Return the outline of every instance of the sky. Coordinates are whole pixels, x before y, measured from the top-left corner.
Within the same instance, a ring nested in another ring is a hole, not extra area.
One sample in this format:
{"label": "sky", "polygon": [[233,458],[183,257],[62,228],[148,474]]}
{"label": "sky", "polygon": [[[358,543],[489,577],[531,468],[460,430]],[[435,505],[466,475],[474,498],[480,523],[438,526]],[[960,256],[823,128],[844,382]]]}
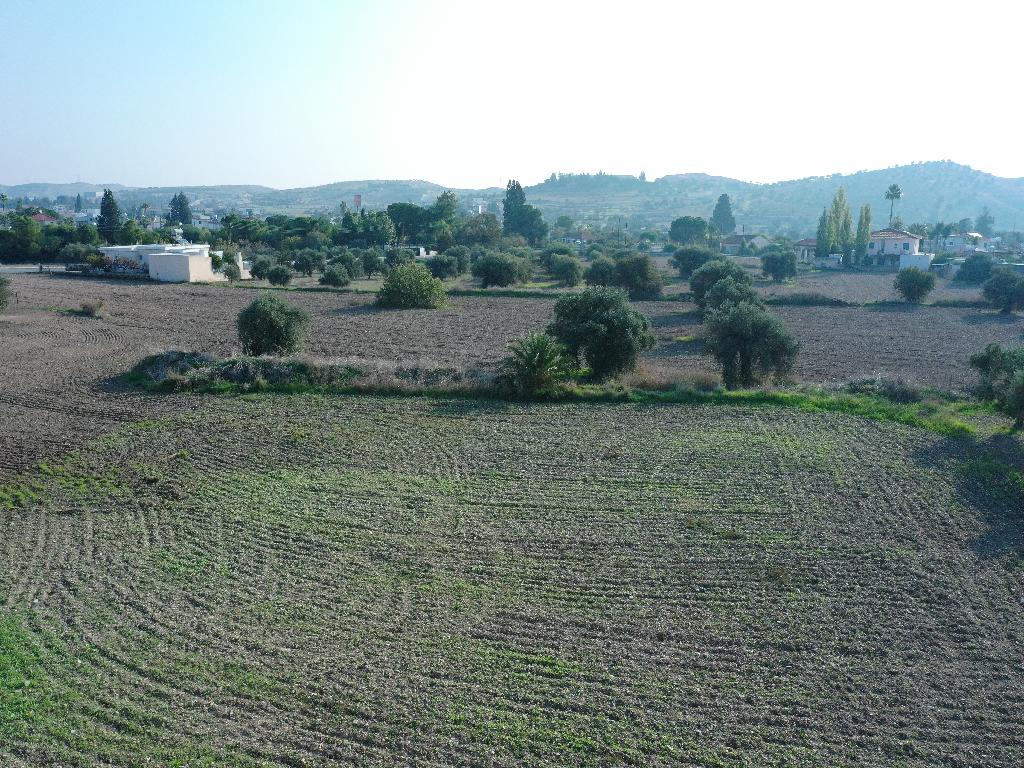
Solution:
{"label": "sky", "polygon": [[105,0],[96,4],[72,0],[2,0],[0,12],[0,184],[80,181],[145,186],[256,184],[285,188],[359,179],[424,179],[455,188],[503,186],[510,177],[533,184],[556,172],[646,173],[649,180],[666,174],[701,172],[760,183],[948,158],[1000,176],[1024,177],[1019,86],[1024,3],[979,1],[964,3],[900,1],[731,2],[523,0],[360,0]]}

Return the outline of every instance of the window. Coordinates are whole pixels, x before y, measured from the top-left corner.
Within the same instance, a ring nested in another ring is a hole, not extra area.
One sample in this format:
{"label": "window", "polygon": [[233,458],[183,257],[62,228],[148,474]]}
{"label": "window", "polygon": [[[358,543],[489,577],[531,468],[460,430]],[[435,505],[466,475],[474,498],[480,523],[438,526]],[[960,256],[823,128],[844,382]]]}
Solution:
{"label": "window", "polygon": [[869,249],[872,249],[872,251],[875,247],[876,243],[872,241],[872,242],[869,243]]}
{"label": "window", "polygon": [[903,245],[903,249],[905,250],[909,250],[910,246],[911,245],[907,242],[904,242]]}

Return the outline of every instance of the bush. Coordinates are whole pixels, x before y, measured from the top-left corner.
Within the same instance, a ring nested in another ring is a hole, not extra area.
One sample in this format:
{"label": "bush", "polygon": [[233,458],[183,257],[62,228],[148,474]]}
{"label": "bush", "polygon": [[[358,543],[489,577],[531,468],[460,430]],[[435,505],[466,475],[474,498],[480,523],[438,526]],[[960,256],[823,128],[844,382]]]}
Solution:
{"label": "bush", "polygon": [[978,371],[980,378],[976,391],[977,396],[986,400],[998,400],[1006,389],[1011,379],[1017,371],[1024,370],[1024,348],[1009,348],[1005,349],[998,344],[992,343],[987,346],[984,351],[971,356],[969,360],[970,367]]}
{"label": "bush", "polygon": [[992,276],[993,268],[993,260],[989,255],[981,253],[974,253],[966,257],[955,277],[955,281],[970,284],[980,284],[985,282]]}
{"label": "bush", "polygon": [[1015,373],[1008,383],[999,404],[1001,410],[1006,414],[1014,419],[1014,429],[1021,429],[1024,425],[1024,371],[1019,370]]}
{"label": "bush", "polygon": [[734,262],[722,260],[713,260],[706,263],[695,271],[690,279],[690,286],[693,297],[698,306],[703,307],[707,293],[717,281],[727,277],[732,278],[735,282],[748,285],[752,285],[752,280],[748,272]]}
{"label": "bush", "polygon": [[377,273],[383,274],[388,267],[387,263],[380,252],[372,249],[365,249],[361,255],[361,263],[362,269],[367,277],[371,277]]}
{"label": "bush", "polygon": [[519,283],[526,282],[530,276],[530,266],[525,260],[503,253],[488,253],[477,260],[472,267],[472,275],[480,279],[483,289],[493,286],[504,287]]}
{"label": "bush", "polygon": [[318,282],[322,285],[334,287],[342,287],[346,286],[352,281],[349,272],[343,264],[335,264],[325,268]]}
{"label": "bush", "polygon": [[294,255],[293,264],[296,271],[306,276],[311,276],[315,272],[322,272],[325,266],[325,258],[323,253],[319,251],[311,249],[303,249]]}
{"label": "bush", "polygon": [[992,275],[985,283],[983,289],[983,296],[997,307],[1005,314],[1009,314],[1024,304],[1024,279],[1007,268],[992,270]]}
{"label": "bush", "polygon": [[525,338],[514,341],[509,345],[510,355],[503,360],[500,366],[500,379],[519,394],[527,396],[548,395],[555,394],[562,383],[572,376],[573,368],[571,361],[566,355],[566,348],[550,335],[542,333],[533,333]]}
{"label": "bush", "polygon": [[464,274],[468,272],[471,264],[471,251],[467,246],[461,245],[450,247],[445,253],[445,255],[455,258],[457,266],[457,274]]}
{"label": "bush", "polygon": [[762,269],[765,275],[771,277],[773,281],[780,282],[791,277],[795,277],[797,273],[797,265],[796,254],[793,249],[776,246],[771,246],[761,255]]}
{"label": "bush", "polygon": [[305,311],[292,305],[275,295],[268,294],[258,298],[239,313],[237,320],[239,336],[243,351],[247,355],[257,356],[271,354],[281,355],[294,353],[301,348],[309,321],[309,316]]}
{"label": "bush", "polygon": [[378,295],[376,301],[379,306],[402,309],[421,308],[428,309],[439,308],[446,304],[447,298],[443,284],[436,278],[421,264],[413,262],[398,265],[390,270]]}
{"label": "bush", "polygon": [[284,286],[290,283],[292,277],[292,273],[291,269],[284,265],[278,264],[271,267],[266,274],[266,278],[272,285],[279,286]]}
{"label": "bush", "polygon": [[916,267],[910,267],[899,271],[893,283],[894,288],[907,302],[918,304],[934,289],[936,280],[935,275]]}
{"label": "bush", "polygon": [[80,312],[81,315],[94,318],[98,318],[103,316],[105,307],[105,301],[101,299],[82,301]]}
{"label": "bush", "polygon": [[549,265],[549,272],[559,281],[560,285],[568,287],[575,287],[581,282],[583,275],[583,269],[582,264],[579,259],[574,256],[555,254],[550,258]]}
{"label": "bush", "polygon": [[630,298],[634,300],[653,299],[659,297],[662,291],[662,281],[652,258],[647,255],[637,253],[618,259],[616,263],[616,285],[626,290]]}
{"label": "bush", "polygon": [[436,278],[441,279],[452,278],[458,275],[458,259],[448,253],[433,256],[427,260],[426,265],[431,274]]}
{"label": "bush", "polygon": [[614,285],[616,278],[616,263],[611,259],[604,256],[599,256],[592,263],[585,273],[585,280],[588,285],[605,287]]}
{"label": "bush", "polygon": [[8,279],[0,275],[0,312],[4,311],[9,306],[11,298],[10,283]]}
{"label": "bush", "polygon": [[276,264],[268,256],[259,256],[253,263],[250,271],[252,276],[256,279],[266,279],[269,272]]}
{"label": "bush", "polygon": [[779,321],[754,304],[744,302],[739,304],[725,304],[721,309],[709,311],[705,319],[705,350],[717,360],[722,369],[723,382],[728,389],[751,386],[767,375],[783,376],[790,370],[799,347]]}
{"label": "bush", "polygon": [[712,260],[725,260],[721,254],[707,247],[690,245],[677,248],[672,254],[670,261],[676,268],[682,278],[689,279],[693,273],[702,266]]}
{"label": "bush", "polygon": [[655,341],[646,318],[631,307],[625,293],[615,288],[593,287],[580,293],[560,297],[555,304],[555,319],[547,331],[566,346],[569,354],[578,362],[582,358],[590,368],[594,377],[600,379],[631,371],[635,366],[640,354],[654,345]]}
{"label": "bush", "polygon": [[539,258],[539,262],[544,269],[550,271],[552,267],[553,260],[555,256],[577,256],[577,249],[573,246],[563,243],[555,243],[545,248],[541,253]]}
{"label": "bush", "polygon": [[61,261],[71,263],[82,263],[87,262],[89,257],[98,253],[97,248],[91,244],[77,243],[67,243],[59,252],[59,257]]}
{"label": "bush", "polygon": [[224,263],[223,272],[229,282],[234,282],[241,279],[241,271],[237,264],[233,261],[228,261],[230,262]]}
{"label": "bush", "polygon": [[383,259],[388,268],[393,268],[399,265],[411,263],[415,262],[416,258],[416,253],[414,250],[405,248],[397,248],[388,251]]}
{"label": "bush", "polygon": [[345,271],[350,280],[362,278],[365,274],[363,260],[361,254],[354,252],[346,247],[334,247],[327,250],[327,267],[333,266]]}
{"label": "bush", "polygon": [[763,306],[760,298],[749,284],[737,281],[731,277],[727,277],[715,282],[707,293],[705,299],[705,309],[720,309],[725,303],[738,304],[744,302],[758,306]]}

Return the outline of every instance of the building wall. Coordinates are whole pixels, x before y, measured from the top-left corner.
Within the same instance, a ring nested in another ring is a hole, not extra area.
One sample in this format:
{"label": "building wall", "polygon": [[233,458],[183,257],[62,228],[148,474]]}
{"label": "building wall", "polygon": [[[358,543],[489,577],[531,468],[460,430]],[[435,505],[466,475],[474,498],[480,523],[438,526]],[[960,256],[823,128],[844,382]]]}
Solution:
{"label": "building wall", "polygon": [[913,267],[927,271],[931,264],[934,255],[925,253],[912,253],[908,254],[900,254],[899,267],[901,269]]}
{"label": "building wall", "polygon": [[212,282],[225,279],[222,275],[215,274],[212,269],[212,263],[209,257],[193,254],[159,253],[150,255],[148,259],[149,272],[151,279],[167,282]]}

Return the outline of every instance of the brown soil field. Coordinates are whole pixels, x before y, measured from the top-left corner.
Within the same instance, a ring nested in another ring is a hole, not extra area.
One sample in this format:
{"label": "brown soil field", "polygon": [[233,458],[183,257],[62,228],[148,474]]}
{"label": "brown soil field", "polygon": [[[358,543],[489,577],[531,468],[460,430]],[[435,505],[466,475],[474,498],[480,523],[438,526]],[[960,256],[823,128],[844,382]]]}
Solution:
{"label": "brown soil field", "polygon": [[63,766],[578,766],[1017,768],[1024,760],[1024,537],[1020,485],[991,474],[984,444],[836,414],[732,406],[517,404],[461,400],[263,395],[211,399],[200,412],[127,426],[0,486],[0,764],[17,768]]}
{"label": "brown soil field", "polygon": [[[0,467],[17,468],[42,456],[74,446],[121,423],[194,406],[195,399],[152,399],[121,390],[111,382],[144,355],[168,349],[185,349],[222,354],[237,352],[235,321],[238,311],[257,295],[251,288],[121,282],[15,274],[11,281],[19,301],[0,317],[0,345],[5,357],[0,376]],[[1017,343],[1024,327],[1020,319],[973,308],[879,306],[875,307],[772,307],[802,345],[794,376],[808,382],[840,382],[881,375],[944,388],[966,388],[975,380],[966,359],[990,342]],[[474,296],[453,297],[451,308],[440,311],[383,311],[373,308],[371,295],[290,290],[286,297],[313,315],[307,351],[317,357],[396,361],[427,367],[491,366],[503,356],[510,340],[544,327],[551,319],[553,299]],[[649,317],[660,344],[645,357],[645,365],[668,378],[713,370],[712,362],[700,354],[702,345],[689,339],[700,334],[700,319],[691,306],[678,301],[638,302],[637,307]],[[73,314],[83,301],[100,298],[106,302],[105,317],[93,318]]]}

